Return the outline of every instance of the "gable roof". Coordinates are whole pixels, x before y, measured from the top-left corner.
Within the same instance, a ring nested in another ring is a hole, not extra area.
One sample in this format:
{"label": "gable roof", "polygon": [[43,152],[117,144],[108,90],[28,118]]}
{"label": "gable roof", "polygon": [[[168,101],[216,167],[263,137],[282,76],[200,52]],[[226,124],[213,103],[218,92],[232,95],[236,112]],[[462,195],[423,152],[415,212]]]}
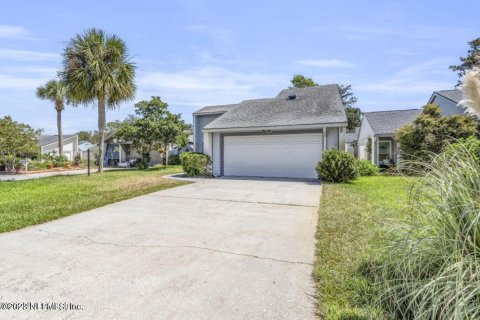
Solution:
{"label": "gable roof", "polygon": [[422,113],[422,109],[409,109],[407,110],[398,110],[384,111],[368,112],[364,112],[363,115],[372,129],[375,135],[393,135],[397,130],[406,125],[410,123],[418,116]]}
{"label": "gable roof", "polygon": [[[240,103],[204,127],[205,130],[263,127],[313,125],[318,124],[341,123],[346,123],[347,121],[340,95],[338,85],[323,85],[314,87],[284,89],[274,98],[247,100]],[[287,99],[290,94],[297,94],[295,99]]]}
{"label": "gable roof", "polygon": [[454,90],[446,90],[436,91],[435,90],[434,95],[435,93],[448,99],[458,104],[463,98],[463,95],[461,90],[457,89],[452,89]]}
{"label": "gable roof", "polygon": [[[51,144],[59,142],[58,141],[58,135],[40,135],[38,142],[39,146],[43,146]],[[71,138],[76,136],[76,134],[69,134],[71,135],[66,134],[64,135],[63,136],[63,141],[64,141]]]}
{"label": "gable roof", "polygon": [[231,109],[236,106],[238,105],[236,104],[229,104],[225,105],[221,105],[207,106],[200,109],[194,112],[193,114],[208,114],[223,113]]}

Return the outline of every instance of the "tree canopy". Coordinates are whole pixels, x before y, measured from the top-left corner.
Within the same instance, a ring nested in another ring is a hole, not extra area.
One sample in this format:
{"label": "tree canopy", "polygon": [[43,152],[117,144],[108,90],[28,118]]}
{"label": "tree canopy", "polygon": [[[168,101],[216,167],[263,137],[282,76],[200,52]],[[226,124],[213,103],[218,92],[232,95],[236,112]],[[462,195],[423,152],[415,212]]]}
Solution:
{"label": "tree canopy", "polygon": [[296,74],[295,74],[291,80],[291,85],[292,83],[291,89],[292,87],[297,88],[302,88],[309,87],[318,86],[319,84],[315,82],[312,78],[303,76],[304,75]]}
{"label": "tree canopy", "polygon": [[456,71],[460,79],[458,80],[457,86],[463,82],[459,80],[465,76],[466,72],[475,68],[476,67],[480,67],[480,37],[468,42],[469,48],[467,52],[467,57],[459,57],[461,64],[457,65],[453,65],[449,67],[452,71]]}
{"label": "tree canopy", "polygon": [[135,104],[135,115],[127,118],[116,132],[115,136],[122,139],[130,141],[136,149],[141,150],[144,163],[148,164],[151,150],[162,150],[166,152],[170,143],[174,143],[178,137],[182,134],[187,127],[179,114],[172,114],[168,109],[168,104],[162,101],[159,96],[152,96],[151,100],[147,101],[141,101]]}
{"label": "tree canopy", "polygon": [[64,69],[60,74],[67,85],[69,100],[74,104],[83,104],[87,105],[96,102],[98,110],[99,156],[99,164],[98,171],[103,173],[104,144],[106,117],[106,108],[111,109],[117,107],[123,102],[132,100],[135,96],[136,86],[134,81],[135,77],[135,65],[130,60],[126,43],[116,35],[108,35],[102,30],[92,28],[82,34],[78,34],[69,41],[63,53],[63,65]]}
{"label": "tree canopy", "polygon": [[446,116],[442,116],[440,108],[434,104],[429,104],[424,106],[423,111],[412,123],[401,128],[396,135],[396,139],[400,144],[403,157],[407,160],[418,159],[426,159],[430,153],[438,154],[442,152],[447,145],[461,139],[467,138],[475,135],[477,126],[476,122],[472,117],[460,115]]}
{"label": "tree canopy", "polygon": [[36,130],[25,124],[14,121],[9,115],[5,117],[0,119],[0,160],[7,166],[7,170],[11,170],[15,165],[18,157],[31,157],[39,153],[38,138],[42,130]]}

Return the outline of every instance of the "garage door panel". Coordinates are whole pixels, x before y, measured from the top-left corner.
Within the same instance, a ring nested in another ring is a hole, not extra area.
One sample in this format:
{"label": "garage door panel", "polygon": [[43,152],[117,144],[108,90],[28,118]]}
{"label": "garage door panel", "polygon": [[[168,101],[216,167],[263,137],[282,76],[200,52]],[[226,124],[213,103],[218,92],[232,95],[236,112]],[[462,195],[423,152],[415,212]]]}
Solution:
{"label": "garage door panel", "polygon": [[224,175],[229,176],[251,176],[274,177],[309,178],[316,178],[315,166],[321,157],[323,139],[321,133],[311,133],[308,134],[268,135],[248,136],[228,136],[224,137]]}

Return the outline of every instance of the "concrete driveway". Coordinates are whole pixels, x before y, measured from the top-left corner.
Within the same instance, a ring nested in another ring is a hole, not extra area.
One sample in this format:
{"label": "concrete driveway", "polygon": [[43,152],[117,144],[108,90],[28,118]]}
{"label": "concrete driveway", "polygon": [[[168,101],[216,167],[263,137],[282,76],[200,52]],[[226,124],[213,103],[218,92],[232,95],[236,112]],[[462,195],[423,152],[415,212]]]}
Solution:
{"label": "concrete driveway", "polygon": [[[278,180],[210,179],[195,183],[135,198],[55,221],[0,235],[0,319],[7,319],[283,319],[314,319],[314,287],[311,275],[314,256],[314,237],[321,186],[316,182]],[[33,303],[16,307],[45,309],[57,303],[56,309],[80,309],[68,310],[6,311],[1,309],[14,307],[4,303]]]}

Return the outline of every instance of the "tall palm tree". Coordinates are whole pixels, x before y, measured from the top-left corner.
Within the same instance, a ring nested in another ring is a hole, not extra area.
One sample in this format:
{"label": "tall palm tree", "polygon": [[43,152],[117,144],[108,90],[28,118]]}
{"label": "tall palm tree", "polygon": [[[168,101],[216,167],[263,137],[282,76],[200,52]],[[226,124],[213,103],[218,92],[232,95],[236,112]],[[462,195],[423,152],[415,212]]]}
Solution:
{"label": "tall palm tree", "polygon": [[98,111],[98,131],[100,136],[99,147],[99,163],[98,172],[103,172],[105,130],[106,124],[106,109],[115,109],[120,103],[134,99],[136,88],[134,81],[135,75],[135,66],[130,60],[125,42],[115,35],[107,35],[104,31],[92,28],[82,34],[78,34],[69,41],[63,53],[63,62],[64,70],[60,73],[67,86],[70,101],[74,104],[82,104],[87,105],[96,102]]}
{"label": "tall palm tree", "polygon": [[44,100],[48,100],[54,102],[54,106],[57,113],[57,121],[58,139],[59,155],[63,155],[63,145],[62,122],[62,112],[64,109],[64,104],[67,97],[67,89],[64,81],[60,80],[50,80],[43,86],[38,87],[36,93],[37,97]]}

